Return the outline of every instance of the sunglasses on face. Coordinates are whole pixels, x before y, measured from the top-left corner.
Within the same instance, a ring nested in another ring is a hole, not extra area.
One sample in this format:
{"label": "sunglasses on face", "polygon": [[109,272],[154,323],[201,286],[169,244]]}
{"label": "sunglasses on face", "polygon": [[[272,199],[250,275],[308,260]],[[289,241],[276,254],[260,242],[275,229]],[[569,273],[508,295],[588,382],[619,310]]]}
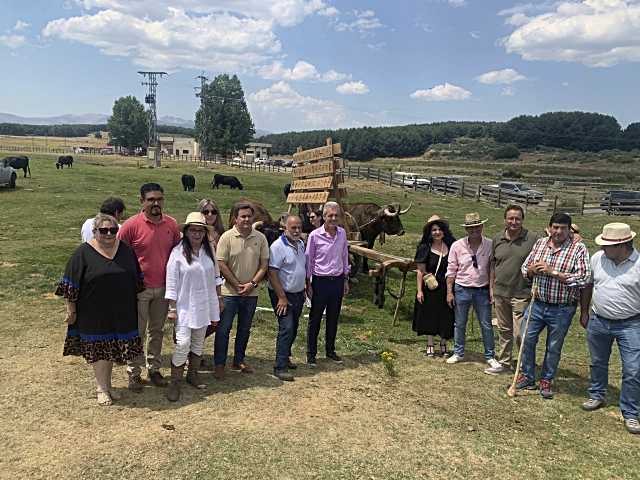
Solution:
{"label": "sunglasses on face", "polygon": [[473,267],[477,269],[479,268],[478,265],[477,257],[474,253],[471,258],[472,258],[472,263]]}
{"label": "sunglasses on face", "polygon": [[108,234],[115,235],[119,231],[119,227],[100,227],[96,230],[98,230],[100,234],[104,235]]}
{"label": "sunglasses on face", "polygon": [[201,212],[205,215],[217,215],[218,213],[218,211],[216,210],[204,210]]}

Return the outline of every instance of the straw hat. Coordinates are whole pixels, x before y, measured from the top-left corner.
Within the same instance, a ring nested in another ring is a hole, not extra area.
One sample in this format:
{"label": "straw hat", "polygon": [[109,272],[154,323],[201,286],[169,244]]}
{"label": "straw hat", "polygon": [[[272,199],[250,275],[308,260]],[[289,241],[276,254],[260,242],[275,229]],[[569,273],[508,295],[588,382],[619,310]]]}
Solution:
{"label": "straw hat", "polygon": [[473,213],[469,213],[465,214],[465,220],[463,224],[461,224],[461,226],[466,227],[472,227],[482,225],[488,221],[488,219],[482,220],[480,219],[480,215],[476,212],[471,212]]}
{"label": "straw hat", "polygon": [[632,240],[636,236],[636,232],[633,232],[628,224],[615,222],[604,225],[602,233],[595,238],[595,242],[597,245],[604,246],[615,245],[628,242]]}
{"label": "straw hat", "polygon": [[179,226],[181,230],[190,225],[195,225],[205,227],[209,232],[213,232],[213,226],[207,225],[205,217],[201,212],[192,212],[188,214],[186,219],[184,223]]}
{"label": "straw hat", "polygon": [[448,221],[444,219],[442,219],[439,215],[435,214],[433,215],[427,219],[424,229],[426,231],[430,231],[431,227],[434,223],[440,223],[444,224],[448,226]]}

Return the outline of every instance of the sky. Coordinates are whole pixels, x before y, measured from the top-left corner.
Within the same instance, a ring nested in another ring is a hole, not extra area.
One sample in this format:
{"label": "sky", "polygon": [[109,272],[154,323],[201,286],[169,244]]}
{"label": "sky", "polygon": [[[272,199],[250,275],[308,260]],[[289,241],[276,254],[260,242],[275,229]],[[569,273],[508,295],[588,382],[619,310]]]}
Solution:
{"label": "sky", "polygon": [[0,65],[0,111],[25,116],[95,113],[110,114],[115,99],[130,94],[143,100],[145,93],[138,70],[167,71],[158,86],[158,115],[194,119],[199,100],[195,97],[196,75],[238,74],[256,128],[272,132],[465,120],[504,121],[522,114],[580,110],[614,115],[623,127],[640,119],[637,88],[640,71],[640,0],[575,0],[518,2],[509,0],[0,0]]}

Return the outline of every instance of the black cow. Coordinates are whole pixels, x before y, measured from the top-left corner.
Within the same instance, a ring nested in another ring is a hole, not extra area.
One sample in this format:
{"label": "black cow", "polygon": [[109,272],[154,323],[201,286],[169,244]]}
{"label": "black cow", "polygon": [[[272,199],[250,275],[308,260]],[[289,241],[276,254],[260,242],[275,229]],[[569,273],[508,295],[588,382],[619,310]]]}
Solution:
{"label": "black cow", "polygon": [[31,176],[29,164],[29,158],[25,156],[10,156],[12,157],[7,157],[3,160],[6,161],[8,165],[17,170],[23,169],[24,173],[24,178],[28,177],[27,176],[27,172]]}
{"label": "black cow", "polygon": [[291,191],[291,183],[286,183],[283,190],[285,198],[286,199],[287,199],[289,194]]}
{"label": "black cow", "polygon": [[[409,211],[411,204],[407,209],[402,210],[399,204],[390,204],[383,207],[373,203],[362,203],[356,204],[345,205],[345,210],[351,214],[357,223],[362,240],[367,242],[367,248],[371,249],[374,245],[375,239],[380,235],[382,244],[385,234],[402,236],[405,232],[400,217],[402,215]],[[363,271],[368,271],[367,259],[363,258]]]}
{"label": "black cow", "polygon": [[216,173],[210,187],[218,189],[220,185],[228,185],[232,189],[236,189],[243,190],[243,186],[236,176],[228,176],[217,174]]}
{"label": "black cow", "polygon": [[63,169],[65,165],[66,165],[71,168],[73,164],[73,157],[69,155],[64,155],[66,156],[60,156],[57,161],[56,164],[56,169]]}
{"label": "black cow", "polygon": [[196,184],[195,178],[193,175],[183,174],[181,178],[182,186],[183,184],[184,191],[195,191],[195,182]]}

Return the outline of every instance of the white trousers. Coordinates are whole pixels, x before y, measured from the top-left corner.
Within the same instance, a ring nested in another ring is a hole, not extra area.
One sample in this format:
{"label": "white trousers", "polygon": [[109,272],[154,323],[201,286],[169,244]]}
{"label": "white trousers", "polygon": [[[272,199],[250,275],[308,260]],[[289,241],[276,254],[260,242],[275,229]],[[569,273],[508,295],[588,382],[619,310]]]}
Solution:
{"label": "white trousers", "polygon": [[202,355],[207,326],[198,329],[194,329],[184,326],[175,326],[176,339],[175,350],[172,359],[173,365],[177,367],[184,365],[187,360],[189,352],[193,352],[194,354],[199,356]]}

